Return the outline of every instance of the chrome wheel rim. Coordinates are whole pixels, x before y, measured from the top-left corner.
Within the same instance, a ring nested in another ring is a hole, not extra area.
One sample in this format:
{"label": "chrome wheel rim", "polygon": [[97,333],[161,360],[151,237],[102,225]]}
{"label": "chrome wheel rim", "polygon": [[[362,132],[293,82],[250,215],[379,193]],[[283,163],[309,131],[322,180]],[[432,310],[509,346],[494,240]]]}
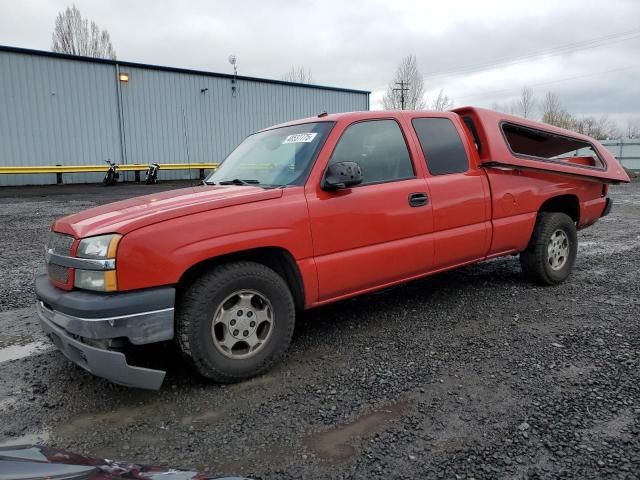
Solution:
{"label": "chrome wheel rim", "polygon": [[254,290],[239,290],[226,297],[219,305],[213,318],[211,331],[213,342],[218,351],[228,358],[241,359],[252,357],[264,347],[270,338],[274,327],[275,319],[273,308],[268,299],[262,294]]}
{"label": "chrome wheel rim", "polygon": [[567,263],[570,251],[570,245],[569,238],[563,230],[559,229],[552,233],[547,248],[547,260],[551,269],[556,271],[562,269],[565,265]]}

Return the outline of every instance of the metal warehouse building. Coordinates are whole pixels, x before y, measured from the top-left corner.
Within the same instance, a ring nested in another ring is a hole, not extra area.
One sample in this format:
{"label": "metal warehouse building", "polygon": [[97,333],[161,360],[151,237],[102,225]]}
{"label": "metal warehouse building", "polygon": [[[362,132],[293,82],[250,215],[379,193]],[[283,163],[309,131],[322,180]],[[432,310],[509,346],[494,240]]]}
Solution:
{"label": "metal warehouse building", "polygon": [[636,171],[640,171],[640,139],[636,138],[624,138],[616,140],[605,140],[601,142],[605,148],[606,148],[620,161],[622,165],[628,169]]}
{"label": "metal warehouse building", "polygon": [[[97,165],[108,159],[120,164],[220,162],[247,134],[274,124],[316,114],[369,109],[369,92],[175,68],[72,56],[40,51],[0,46],[0,166],[79,165]],[[1,174],[0,185],[56,184],[56,174]],[[102,173],[64,173],[64,183],[101,181]],[[160,171],[160,179],[188,178],[194,175],[187,170]]]}

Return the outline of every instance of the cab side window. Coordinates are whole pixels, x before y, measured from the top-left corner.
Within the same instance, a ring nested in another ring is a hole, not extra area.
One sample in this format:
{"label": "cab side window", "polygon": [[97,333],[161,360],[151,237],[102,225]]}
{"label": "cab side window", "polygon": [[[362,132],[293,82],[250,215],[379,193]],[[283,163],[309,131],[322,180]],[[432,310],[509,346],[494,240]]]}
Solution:
{"label": "cab side window", "polygon": [[393,120],[373,120],[353,124],[346,129],[335,148],[331,158],[330,163],[351,161],[356,162],[361,166],[363,177],[363,184],[379,183],[416,177],[404,137],[398,124]]}
{"label": "cab side window", "polygon": [[411,121],[419,139],[429,172],[433,175],[442,175],[467,172],[469,165],[469,161],[462,141],[453,123],[448,118],[416,118]]}

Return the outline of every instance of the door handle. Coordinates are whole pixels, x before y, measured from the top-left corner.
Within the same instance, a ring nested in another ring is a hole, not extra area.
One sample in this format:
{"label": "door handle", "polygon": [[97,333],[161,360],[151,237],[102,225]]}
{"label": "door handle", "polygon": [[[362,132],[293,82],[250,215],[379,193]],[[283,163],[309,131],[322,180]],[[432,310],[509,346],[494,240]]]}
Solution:
{"label": "door handle", "polygon": [[417,207],[426,205],[428,202],[428,197],[426,193],[422,192],[418,192],[416,193],[412,193],[408,195],[408,201],[410,206],[413,207]]}

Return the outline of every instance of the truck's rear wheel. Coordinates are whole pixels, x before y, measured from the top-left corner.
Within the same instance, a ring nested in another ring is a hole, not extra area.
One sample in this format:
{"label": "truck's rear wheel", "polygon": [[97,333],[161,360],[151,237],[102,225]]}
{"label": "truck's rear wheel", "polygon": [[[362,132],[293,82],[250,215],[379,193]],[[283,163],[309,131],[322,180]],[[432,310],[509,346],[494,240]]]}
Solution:
{"label": "truck's rear wheel", "polygon": [[526,250],[520,253],[520,261],[524,274],[539,284],[550,285],[561,283],[568,277],[573,267],[577,252],[577,237],[575,223],[569,216],[563,213],[541,212],[538,217],[531,240]]}
{"label": "truck's rear wheel", "polygon": [[184,294],[180,302],[176,325],[178,342],[182,351],[201,375],[216,381],[226,383],[235,382],[261,374],[270,368],[285,352],[289,346],[295,323],[295,308],[291,293],[286,283],[276,272],[261,264],[250,262],[238,262],[220,266],[205,274],[195,281]]}

